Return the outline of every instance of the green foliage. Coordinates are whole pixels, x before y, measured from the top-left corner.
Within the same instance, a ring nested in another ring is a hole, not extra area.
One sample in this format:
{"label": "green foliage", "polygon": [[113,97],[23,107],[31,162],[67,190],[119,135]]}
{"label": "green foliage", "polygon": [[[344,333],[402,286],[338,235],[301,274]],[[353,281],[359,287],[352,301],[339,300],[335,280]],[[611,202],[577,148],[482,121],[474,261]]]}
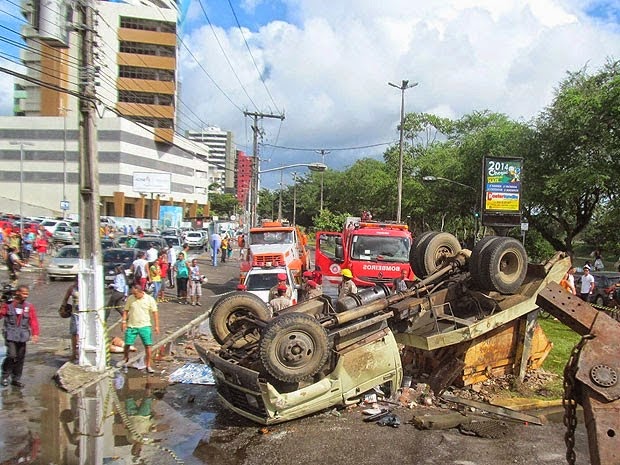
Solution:
{"label": "green foliage", "polygon": [[209,195],[210,209],[211,215],[229,216],[235,213],[239,208],[239,203],[236,197],[232,194],[228,194],[210,193]]}
{"label": "green foliage", "polygon": [[346,220],[350,216],[354,216],[347,213],[340,213],[336,214],[324,208],[318,215],[313,218],[314,223],[315,231],[342,231]]}

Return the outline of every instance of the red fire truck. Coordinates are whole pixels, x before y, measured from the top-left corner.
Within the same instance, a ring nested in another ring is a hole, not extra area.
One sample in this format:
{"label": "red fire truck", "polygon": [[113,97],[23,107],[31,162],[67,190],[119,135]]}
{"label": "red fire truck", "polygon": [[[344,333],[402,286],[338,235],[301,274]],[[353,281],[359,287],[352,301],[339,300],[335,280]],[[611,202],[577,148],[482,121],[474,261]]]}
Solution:
{"label": "red fire truck", "polygon": [[401,270],[407,270],[407,280],[412,280],[414,276],[409,263],[409,252],[412,240],[412,236],[406,225],[392,222],[364,221],[356,217],[349,217],[346,222],[343,232],[329,232],[321,231],[316,234],[315,266],[330,282],[335,283],[341,279],[341,270],[347,268],[351,270],[355,284],[359,287],[371,287],[381,282],[391,286],[394,279],[400,276]]}

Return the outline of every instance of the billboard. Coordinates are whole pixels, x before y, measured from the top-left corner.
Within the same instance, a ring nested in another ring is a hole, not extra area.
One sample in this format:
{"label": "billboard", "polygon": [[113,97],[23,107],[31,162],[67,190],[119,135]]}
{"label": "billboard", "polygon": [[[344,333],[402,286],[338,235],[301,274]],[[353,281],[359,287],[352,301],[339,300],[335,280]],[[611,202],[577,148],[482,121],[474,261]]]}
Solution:
{"label": "billboard", "polygon": [[148,193],[171,194],[171,173],[155,172],[133,172],[133,192]]}
{"label": "billboard", "polygon": [[521,211],[523,162],[523,158],[484,157],[483,167],[484,191],[482,210],[484,225],[495,226],[512,226],[520,224]]}
{"label": "billboard", "polygon": [[160,206],[159,219],[159,223],[158,225],[161,230],[172,228],[180,228],[183,220],[183,210],[181,206]]}

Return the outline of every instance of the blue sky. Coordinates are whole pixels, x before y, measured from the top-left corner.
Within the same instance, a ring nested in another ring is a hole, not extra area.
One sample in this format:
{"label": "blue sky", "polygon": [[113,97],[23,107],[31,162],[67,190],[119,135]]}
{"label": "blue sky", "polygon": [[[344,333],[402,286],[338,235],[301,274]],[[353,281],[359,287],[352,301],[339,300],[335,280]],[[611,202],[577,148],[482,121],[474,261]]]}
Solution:
{"label": "blue sky", "polygon": [[[263,131],[262,168],[267,169],[289,164],[321,161],[315,149],[332,149],[325,161],[331,169],[342,169],[361,157],[381,157],[387,143],[397,143],[401,92],[388,86],[386,82],[415,81],[420,85],[406,92],[405,111],[428,112],[452,118],[477,110],[497,111],[527,122],[552,101],[554,89],[567,73],[587,65],[593,72],[609,58],[620,58],[620,0],[366,0],[230,0],[243,30],[239,31],[228,0],[201,0],[213,27],[208,26],[198,0],[191,0],[181,34],[179,68],[180,83],[179,126],[184,129],[210,125],[233,131],[240,150],[251,151],[252,134],[249,119],[243,116],[243,110],[277,113],[284,110],[285,120],[264,120],[261,124]],[[9,114],[12,106],[12,78],[0,73],[0,114]],[[19,21],[0,11],[0,38],[20,40],[6,28],[18,30]],[[16,0],[0,0],[0,10],[19,16]],[[279,184],[279,173],[262,176],[262,185],[273,189]],[[0,53],[18,56],[18,49],[0,41]],[[292,176],[287,171],[284,182],[290,184]]]}

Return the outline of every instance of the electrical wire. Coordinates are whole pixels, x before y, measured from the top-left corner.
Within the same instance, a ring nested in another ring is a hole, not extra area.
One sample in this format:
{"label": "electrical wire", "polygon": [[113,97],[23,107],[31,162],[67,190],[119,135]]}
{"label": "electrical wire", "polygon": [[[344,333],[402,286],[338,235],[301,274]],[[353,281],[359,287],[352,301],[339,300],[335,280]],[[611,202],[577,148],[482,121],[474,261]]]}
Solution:
{"label": "electrical wire", "polygon": [[395,140],[395,141],[386,142],[368,145],[362,146],[349,147],[335,148],[324,148],[326,147],[318,148],[308,148],[290,147],[280,146],[269,144],[262,144],[265,146],[286,150],[295,151],[318,151],[322,150],[337,151],[345,151],[362,149],[383,146],[393,144],[399,142]]}
{"label": "electrical wire", "polygon": [[230,68],[242,89],[245,94],[248,98],[258,113],[259,110],[256,104],[250,96],[247,91],[240,79],[228,57],[217,35],[213,25],[210,20],[204,7],[202,3],[202,0],[198,0],[198,3],[209,25],[213,35],[220,49]]}
{"label": "electrical wire", "polygon": [[277,112],[281,113],[266,84],[261,72],[259,70],[255,60],[248,43],[243,33],[242,28],[240,24],[237,16],[233,6],[230,0],[227,1],[230,7],[234,17],[240,33],[243,39],[259,77],[267,93]]}

